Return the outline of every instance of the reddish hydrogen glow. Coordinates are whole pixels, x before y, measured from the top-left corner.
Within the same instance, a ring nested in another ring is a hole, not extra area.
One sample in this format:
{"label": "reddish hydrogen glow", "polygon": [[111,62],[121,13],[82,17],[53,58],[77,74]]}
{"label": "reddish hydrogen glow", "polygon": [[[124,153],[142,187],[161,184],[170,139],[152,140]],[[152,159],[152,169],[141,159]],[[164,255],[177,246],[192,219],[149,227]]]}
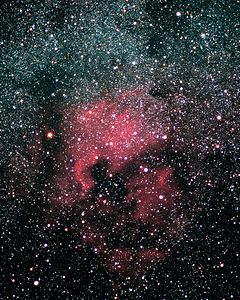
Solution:
{"label": "reddish hydrogen glow", "polygon": [[154,223],[156,225],[162,225],[165,220],[163,217],[172,207],[178,196],[176,188],[174,184],[170,183],[172,176],[172,168],[159,168],[159,169],[142,174],[141,173],[130,181],[129,180],[128,187],[129,193],[127,197],[127,201],[136,201],[136,210],[133,216],[134,219],[146,222]]}
{"label": "reddish hydrogen glow", "polygon": [[[77,204],[79,217],[79,226],[78,230],[80,245],[90,246],[96,255],[100,257],[110,271],[123,275],[127,273],[142,272],[152,264],[163,260],[167,255],[165,250],[159,248],[158,238],[161,231],[166,231],[171,225],[169,216],[180,199],[181,192],[173,175],[174,169],[161,163],[161,152],[168,148],[170,122],[166,115],[166,110],[163,103],[150,96],[144,89],[139,88],[118,93],[113,99],[106,99],[96,102],[68,109],[64,116],[65,121],[62,127],[62,135],[65,142],[65,155],[71,163],[67,164],[65,159],[63,164],[65,168],[57,179],[56,184],[58,188],[54,201],[70,205]],[[150,242],[143,246],[143,240]]]}
{"label": "reddish hydrogen glow", "polygon": [[73,158],[75,162],[74,166],[76,179],[82,186],[83,191],[86,192],[94,186],[94,181],[91,175],[91,171],[89,167],[94,165],[99,159],[109,161],[108,169],[109,173],[115,173],[119,171],[131,160],[136,158],[142,153],[152,147],[156,146],[164,147],[167,142],[167,133],[169,129],[168,122],[163,114],[164,108],[161,102],[148,95],[143,89],[135,89],[137,90],[123,92],[115,97],[113,101],[109,100],[104,100],[100,102],[88,104],[80,108],[72,108],[67,112],[64,133],[66,140],[71,141],[68,151],[69,156]]}

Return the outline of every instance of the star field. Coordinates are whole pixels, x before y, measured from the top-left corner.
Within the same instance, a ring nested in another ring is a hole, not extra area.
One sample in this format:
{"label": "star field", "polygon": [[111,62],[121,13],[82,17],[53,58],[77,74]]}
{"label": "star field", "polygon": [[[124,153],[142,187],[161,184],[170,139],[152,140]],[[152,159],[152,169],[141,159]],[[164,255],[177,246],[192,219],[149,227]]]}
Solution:
{"label": "star field", "polygon": [[162,299],[239,299],[239,247],[237,243],[239,232],[239,55],[240,0],[227,1],[123,0],[84,1],[80,0],[20,0],[16,1],[2,1],[0,5],[0,152],[0,216],[1,230],[0,289],[1,299]]}

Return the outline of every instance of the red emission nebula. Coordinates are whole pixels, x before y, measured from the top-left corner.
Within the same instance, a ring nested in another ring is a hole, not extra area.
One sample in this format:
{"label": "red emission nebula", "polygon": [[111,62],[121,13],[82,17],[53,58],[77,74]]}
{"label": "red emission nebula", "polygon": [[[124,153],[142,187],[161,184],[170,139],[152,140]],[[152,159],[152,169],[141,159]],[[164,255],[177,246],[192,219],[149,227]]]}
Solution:
{"label": "red emission nebula", "polygon": [[109,271],[120,276],[142,273],[153,265],[164,260],[169,253],[169,242],[175,235],[179,234],[179,205],[183,200],[183,195],[179,185],[174,175],[174,167],[164,163],[162,153],[167,150],[171,142],[170,121],[166,115],[166,107],[162,102],[150,96],[147,90],[142,87],[117,93],[113,98],[84,104],[67,109],[64,114],[64,121],[61,127],[61,135],[64,142],[64,150],[58,159],[61,164],[62,168],[53,185],[56,189],[52,197],[52,205],[56,207],[61,206],[74,207],[79,220],[78,225],[74,230],[78,234],[81,247],[88,247],[92,249]]}

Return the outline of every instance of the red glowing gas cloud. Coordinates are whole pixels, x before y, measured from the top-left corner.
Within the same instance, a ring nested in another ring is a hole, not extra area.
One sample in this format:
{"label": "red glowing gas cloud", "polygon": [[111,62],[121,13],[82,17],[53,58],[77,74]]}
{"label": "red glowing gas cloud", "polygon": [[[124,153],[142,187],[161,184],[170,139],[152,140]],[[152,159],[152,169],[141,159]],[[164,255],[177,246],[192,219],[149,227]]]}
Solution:
{"label": "red glowing gas cloud", "polygon": [[[60,161],[63,166],[61,174],[54,183],[58,188],[53,203],[59,203],[69,206],[77,204],[79,217],[79,226],[78,231],[80,243],[91,247],[95,253],[101,257],[107,268],[113,272],[124,273],[131,270],[148,268],[152,263],[163,260],[167,254],[159,245],[159,233],[171,226],[169,216],[181,197],[181,192],[173,175],[174,169],[161,163],[161,151],[166,150],[170,142],[170,122],[167,116],[165,105],[160,101],[150,96],[147,90],[141,87],[122,92],[118,92],[114,97],[72,107],[65,112],[61,132],[66,150]],[[142,244],[143,239],[150,242]],[[98,167],[94,174],[94,167]]]}

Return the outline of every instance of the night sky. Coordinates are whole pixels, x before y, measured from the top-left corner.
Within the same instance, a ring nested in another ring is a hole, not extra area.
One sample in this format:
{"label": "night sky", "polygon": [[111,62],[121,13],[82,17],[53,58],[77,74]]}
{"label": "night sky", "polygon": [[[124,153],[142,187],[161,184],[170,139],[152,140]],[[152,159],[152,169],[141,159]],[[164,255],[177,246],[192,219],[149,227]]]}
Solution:
{"label": "night sky", "polygon": [[153,300],[190,299],[240,299],[239,282],[239,146],[240,117],[239,113],[240,55],[240,0],[191,0],[187,1],[165,0],[34,0],[0,1],[0,207],[1,241],[0,270],[0,299],[84,299],[126,300],[133,299]]}

